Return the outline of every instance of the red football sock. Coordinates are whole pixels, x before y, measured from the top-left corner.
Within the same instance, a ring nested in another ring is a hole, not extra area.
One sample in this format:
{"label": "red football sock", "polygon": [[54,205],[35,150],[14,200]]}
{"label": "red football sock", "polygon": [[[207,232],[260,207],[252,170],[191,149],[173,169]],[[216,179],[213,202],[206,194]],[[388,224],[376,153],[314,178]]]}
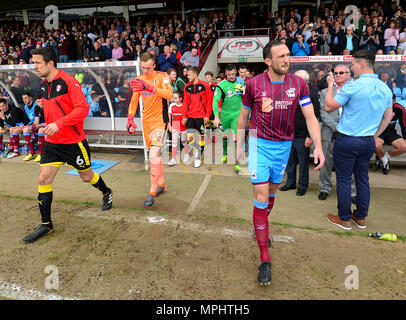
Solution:
{"label": "red football sock", "polygon": [[253,219],[254,227],[256,235],[257,242],[260,250],[260,257],[261,261],[270,261],[270,258],[268,250],[268,243],[269,225],[267,213],[267,209],[268,203],[262,203],[258,201],[254,200]]}
{"label": "red football sock", "polygon": [[39,152],[40,156],[42,153],[42,151],[45,140],[45,136],[44,133],[39,133],[38,136]]}
{"label": "red football sock", "polygon": [[176,159],[177,147],[178,146],[172,146],[172,158]]}
{"label": "red football sock", "polygon": [[270,194],[269,196],[269,200],[267,210],[268,217],[269,216],[271,212],[274,205],[275,198],[275,194]]}
{"label": "red football sock", "polygon": [[14,153],[18,153],[19,155],[19,134],[14,134]]}
{"label": "red football sock", "polygon": [[29,153],[32,155],[34,155],[35,154],[33,142],[32,144],[31,139],[31,135],[30,133],[26,134],[24,132],[24,138],[26,142],[29,149]]}

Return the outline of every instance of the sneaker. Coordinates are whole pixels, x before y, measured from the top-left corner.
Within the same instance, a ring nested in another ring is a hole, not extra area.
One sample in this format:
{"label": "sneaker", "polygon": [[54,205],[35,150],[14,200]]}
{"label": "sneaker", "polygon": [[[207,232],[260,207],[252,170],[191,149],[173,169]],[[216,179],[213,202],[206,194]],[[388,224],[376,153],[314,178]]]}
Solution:
{"label": "sneaker", "polygon": [[223,164],[227,163],[227,160],[228,156],[227,155],[223,155],[222,158],[221,163]]}
{"label": "sneaker", "polygon": [[327,216],[326,217],[329,222],[345,230],[351,230],[351,222],[349,221],[342,221],[338,215],[327,214]]}
{"label": "sneaker", "polygon": [[376,155],[374,166],[374,171],[378,170],[382,165],[382,163],[379,157],[377,156]]}
{"label": "sneaker", "polygon": [[13,154],[13,151],[8,151],[10,152],[4,152],[2,155],[3,158],[9,158],[7,157]]}
{"label": "sneaker", "polygon": [[42,155],[38,154],[33,161],[33,162],[38,163],[41,161],[41,156]]}
{"label": "sneaker", "polygon": [[17,157],[21,154],[18,153],[12,152],[7,156],[7,159],[9,159]]}
{"label": "sneaker", "polygon": [[167,191],[167,187],[165,186],[158,186],[156,193],[156,197],[162,193],[166,192]]}
{"label": "sneaker", "polygon": [[151,195],[153,194],[148,194],[147,198],[144,203],[144,206],[152,206],[154,204],[155,196]]}
{"label": "sneaker", "polygon": [[190,161],[190,157],[189,154],[185,154],[183,160],[184,163],[188,163]]}
{"label": "sneaker", "polygon": [[195,159],[194,163],[194,167],[197,168],[201,166],[201,160],[199,159]]}
{"label": "sneaker", "polygon": [[351,220],[356,226],[357,227],[361,229],[365,229],[366,227],[366,223],[365,219],[358,219],[354,216],[353,215]]}
{"label": "sneaker", "polygon": [[269,285],[271,281],[271,262],[267,261],[263,261],[260,266],[259,268],[258,279],[257,277],[258,282],[262,285]]}
{"label": "sneaker", "polygon": [[26,162],[34,159],[36,157],[34,156],[35,155],[29,154],[22,160]]}
{"label": "sneaker", "polygon": [[40,224],[39,226],[32,234],[28,235],[25,237],[23,239],[24,242],[33,242],[40,238],[41,237],[49,234],[53,232],[54,231],[53,226],[52,224]]}
{"label": "sneaker", "polygon": [[176,159],[175,158],[171,158],[169,162],[168,163],[169,166],[172,166],[176,165]]}
{"label": "sneaker", "polygon": [[383,174],[388,175],[390,167],[390,162],[389,159],[386,165],[382,165],[382,168]]}
{"label": "sneaker", "polygon": [[240,164],[235,164],[234,169],[235,173],[239,174],[237,173],[239,172],[241,168]]}
{"label": "sneaker", "polygon": [[112,195],[113,193],[111,189],[109,189],[109,192],[107,194],[103,195],[102,203],[103,203],[102,207],[102,211],[104,211],[108,210],[112,208]]}

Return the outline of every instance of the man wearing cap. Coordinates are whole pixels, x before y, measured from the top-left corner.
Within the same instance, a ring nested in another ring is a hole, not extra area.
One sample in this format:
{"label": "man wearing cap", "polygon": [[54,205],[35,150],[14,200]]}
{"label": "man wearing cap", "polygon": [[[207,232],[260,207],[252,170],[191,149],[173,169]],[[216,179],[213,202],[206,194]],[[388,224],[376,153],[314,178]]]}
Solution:
{"label": "man wearing cap", "polygon": [[31,49],[28,47],[26,42],[22,42],[21,44],[21,48],[22,48],[19,54],[19,59],[23,59],[28,65],[30,59],[32,56],[30,52]]}

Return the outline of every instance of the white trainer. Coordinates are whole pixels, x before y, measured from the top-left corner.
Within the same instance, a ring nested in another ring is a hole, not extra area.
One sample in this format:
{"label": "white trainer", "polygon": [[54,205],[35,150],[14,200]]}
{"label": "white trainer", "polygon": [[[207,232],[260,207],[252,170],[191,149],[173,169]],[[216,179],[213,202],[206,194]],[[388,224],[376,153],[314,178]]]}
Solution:
{"label": "white trainer", "polygon": [[168,163],[169,166],[172,166],[176,165],[176,159],[175,158],[171,158],[169,162]]}
{"label": "white trainer", "polygon": [[199,159],[195,159],[194,163],[194,167],[197,168],[201,166],[201,160]]}
{"label": "white trainer", "polygon": [[183,162],[186,163],[188,163],[190,161],[190,157],[189,154],[185,154],[183,158]]}
{"label": "white trainer", "polygon": [[15,152],[11,153],[7,156],[7,159],[14,158],[14,157],[18,157],[20,155],[17,153],[13,153]]}

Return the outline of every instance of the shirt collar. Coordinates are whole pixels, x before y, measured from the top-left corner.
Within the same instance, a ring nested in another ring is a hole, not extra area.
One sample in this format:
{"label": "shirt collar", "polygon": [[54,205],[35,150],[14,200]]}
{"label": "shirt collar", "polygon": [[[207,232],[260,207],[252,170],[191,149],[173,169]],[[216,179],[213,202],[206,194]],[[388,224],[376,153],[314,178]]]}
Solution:
{"label": "shirt collar", "polygon": [[359,78],[363,77],[374,78],[378,78],[378,76],[379,75],[375,74],[365,73],[367,74],[363,74],[359,76]]}

